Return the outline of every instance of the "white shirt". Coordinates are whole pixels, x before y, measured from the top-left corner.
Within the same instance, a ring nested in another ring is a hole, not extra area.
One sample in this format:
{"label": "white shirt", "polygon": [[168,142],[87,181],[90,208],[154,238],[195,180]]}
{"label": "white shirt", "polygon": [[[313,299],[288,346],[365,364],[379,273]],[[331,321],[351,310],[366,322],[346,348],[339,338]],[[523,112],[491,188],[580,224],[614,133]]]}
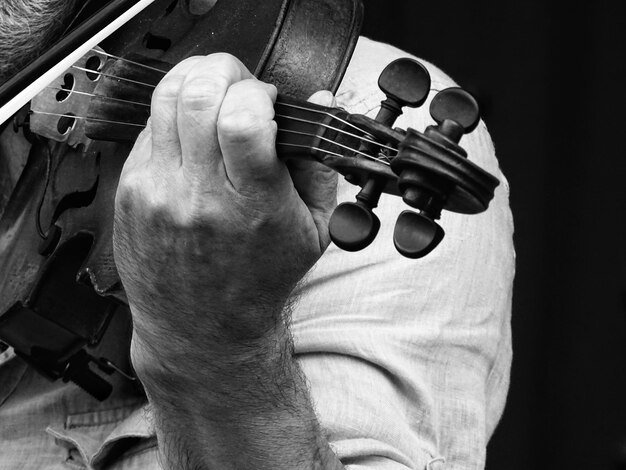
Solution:
{"label": "white shirt", "polygon": [[[334,449],[349,469],[425,469],[430,462],[430,469],[483,469],[486,445],[503,411],[508,387],[511,361],[510,311],[514,270],[513,225],[508,203],[508,183],[499,169],[491,140],[482,121],[474,132],[462,138],[460,144],[468,153],[470,159],[502,181],[489,208],[484,214],[470,216],[444,212],[440,222],[447,235],[430,255],[420,260],[405,259],[396,252],[391,240],[396,216],[407,207],[398,197],[383,196],[377,211],[383,225],[373,245],[358,253],[344,253],[332,245],[309,277],[300,302],[293,314],[293,328],[299,360],[308,378],[320,421],[327,430]],[[391,60],[408,55],[399,49],[361,38],[337,96],[338,105],[354,113],[374,115],[384,97],[376,85],[379,73]],[[430,71],[433,91],[421,109],[407,109],[394,126],[421,130],[433,123],[427,108],[436,91],[456,84],[436,67],[421,61]],[[353,200],[358,189],[343,181],[339,188],[339,202]]]}

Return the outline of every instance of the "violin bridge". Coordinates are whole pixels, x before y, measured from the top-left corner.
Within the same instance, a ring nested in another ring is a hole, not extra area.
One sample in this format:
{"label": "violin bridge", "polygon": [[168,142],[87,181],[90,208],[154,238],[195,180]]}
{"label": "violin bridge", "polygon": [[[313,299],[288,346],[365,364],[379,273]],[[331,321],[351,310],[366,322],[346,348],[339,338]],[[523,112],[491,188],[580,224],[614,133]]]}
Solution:
{"label": "violin bridge", "polygon": [[60,142],[64,142],[73,147],[82,144],[86,146],[92,141],[85,134],[85,116],[96,86],[101,76],[99,72],[103,67],[108,57],[101,48],[94,48],[31,100],[30,130],[36,134]]}

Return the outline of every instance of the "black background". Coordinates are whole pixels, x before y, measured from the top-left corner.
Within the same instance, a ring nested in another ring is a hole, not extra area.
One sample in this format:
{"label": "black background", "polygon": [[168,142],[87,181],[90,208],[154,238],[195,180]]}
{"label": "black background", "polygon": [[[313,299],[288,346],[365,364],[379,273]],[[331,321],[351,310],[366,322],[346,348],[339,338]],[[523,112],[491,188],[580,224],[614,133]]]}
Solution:
{"label": "black background", "polygon": [[504,416],[488,448],[487,470],[550,469],[619,469],[620,454],[626,455],[626,228],[623,215],[626,208],[626,149],[624,143],[625,117],[626,1],[591,2],[451,0],[439,2],[365,0],[366,10],[365,36],[391,43],[438,65],[479,99],[503,169],[511,184],[511,203],[516,225],[515,241],[518,260],[513,309],[514,358],[510,392]]}

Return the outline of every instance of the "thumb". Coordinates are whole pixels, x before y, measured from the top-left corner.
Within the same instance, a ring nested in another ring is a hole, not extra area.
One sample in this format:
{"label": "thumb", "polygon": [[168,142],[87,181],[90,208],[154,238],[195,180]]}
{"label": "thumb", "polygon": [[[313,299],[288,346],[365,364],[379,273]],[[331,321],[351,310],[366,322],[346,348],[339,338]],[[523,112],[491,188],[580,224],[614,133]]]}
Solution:
{"label": "thumb", "polygon": [[[300,197],[308,207],[319,232],[321,245],[325,248],[330,242],[328,231],[328,220],[337,203],[337,186],[338,176],[336,172],[328,167],[316,161],[294,159],[288,161],[288,165],[294,185]],[[309,101],[315,104],[331,107],[337,105],[332,93],[328,91],[319,91],[311,96]]]}

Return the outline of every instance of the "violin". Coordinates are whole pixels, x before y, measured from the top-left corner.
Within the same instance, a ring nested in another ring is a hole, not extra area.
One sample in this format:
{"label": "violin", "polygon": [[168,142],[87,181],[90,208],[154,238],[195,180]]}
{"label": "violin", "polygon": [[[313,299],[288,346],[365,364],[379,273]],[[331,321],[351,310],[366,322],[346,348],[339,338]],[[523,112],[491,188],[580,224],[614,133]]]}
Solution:
{"label": "violin", "polygon": [[[311,158],[340,173],[359,189],[355,202],[340,203],[332,215],[329,226],[331,240],[342,249],[354,252],[365,248],[375,239],[381,223],[373,211],[383,193],[401,197],[410,208],[398,215],[392,242],[401,255],[417,259],[430,253],[445,236],[437,221],[444,209],[470,215],[486,210],[499,180],[472,163],[458,141],[477,126],[481,115],[475,99],[459,87],[440,91],[430,103],[430,113],[436,123],[423,131],[392,128],[403,107],[423,106],[430,91],[430,77],[425,67],[413,59],[398,59],[387,66],[379,78],[379,86],[386,96],[375,119],[307,102],[305,98],[321,88],[336,91],[358,38],[362,17],[361,0],[241,0],[217,3],[208,11],[195,11],[188,0],[156,0],[51,82],[14,116],[14,124],[32,143],[28,161],[0,221],[0,338],[27,362],[52,380],[72,381],[102,401],[112,392],[105,376],[119,369],[107,359],[94,357],[87,351],[99,343],[119,305],[127,302],[113,260],[112,233],[115,190],[124,161],[149,117],[151,92],[171,67],[187,57],[221,51],[235,55],[260,79],[276,85],[277,154],[282,160]],[[112,13],[128,0],[119,0],[102,9],[100,19]]]}

